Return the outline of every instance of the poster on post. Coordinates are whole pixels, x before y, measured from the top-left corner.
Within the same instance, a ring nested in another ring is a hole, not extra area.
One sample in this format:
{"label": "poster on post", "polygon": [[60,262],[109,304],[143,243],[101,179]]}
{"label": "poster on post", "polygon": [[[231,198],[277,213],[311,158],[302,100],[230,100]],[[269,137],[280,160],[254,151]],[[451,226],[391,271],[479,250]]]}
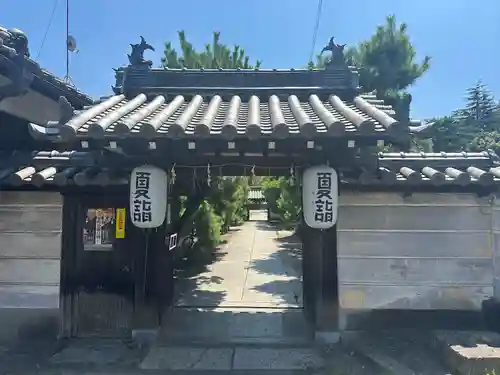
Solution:
{"label": "poster on post", "polygon": [[117,239],[121,239],[125,238],[125,227],[126,219],[125,217],[126,213],[126,209],[124,208],[117,208],[116,211],[116,223],[115,236]]}

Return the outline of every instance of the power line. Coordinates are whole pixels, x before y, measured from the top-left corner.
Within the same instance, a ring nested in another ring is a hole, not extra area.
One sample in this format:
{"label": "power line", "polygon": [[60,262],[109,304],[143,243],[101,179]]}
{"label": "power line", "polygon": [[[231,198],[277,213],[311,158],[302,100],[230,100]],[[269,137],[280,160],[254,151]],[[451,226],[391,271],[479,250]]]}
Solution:
{"label": "power line", "polygon": [[65,40],[66,48],[66,69],[65,82],[67,83],[71,83],[71,80],[69,70],[70,69],[69,64],[69,52],[70,54],[69,47],[69,0],[66,0],[66,42]]}
{"label": "power line", "polygon": [[38,60],[44,47],[48,34],[49,31],[58,5],[58,0],[54,0],[53,8],[52,9],[48,24],[45,31],[41,44],[41,45],[37,54],[36,60]]}
{"label": "power line", "polygon": [[313,36],[311,49],[309,61],[312,61],[314,53],[319,26],[322,10],[323,0],[319,0],[317,10],[315,24],[313,32]]}

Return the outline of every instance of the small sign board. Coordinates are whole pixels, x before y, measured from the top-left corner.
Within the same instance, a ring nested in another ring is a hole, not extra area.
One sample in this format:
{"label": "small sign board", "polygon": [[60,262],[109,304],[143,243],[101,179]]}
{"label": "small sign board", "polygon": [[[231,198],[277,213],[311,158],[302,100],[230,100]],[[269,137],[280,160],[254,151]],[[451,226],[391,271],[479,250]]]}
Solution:
{"label": "small sign board", "polygon": [[317,229],[328,229],[336,224],[338,213],[338,177],[336,171],[329,166],[324,165],[310,167],[306,169],[303,174],[302,187],[302,191],[303,213],[305,222],[309,227]]}
{"label": "small sign board", "polygon": [[169,250],[172,250],[176,248],[177,247],[178,239],[178,235],[179,234],[175,233],[169,236],[168,246]]}
{"label": "small sign board", "polygon": [[116,211],[116,217],[115,238],[117,239],[121,239],[125,238],[125,231],[126,213],[126,209],[124,208],[117,208]]}

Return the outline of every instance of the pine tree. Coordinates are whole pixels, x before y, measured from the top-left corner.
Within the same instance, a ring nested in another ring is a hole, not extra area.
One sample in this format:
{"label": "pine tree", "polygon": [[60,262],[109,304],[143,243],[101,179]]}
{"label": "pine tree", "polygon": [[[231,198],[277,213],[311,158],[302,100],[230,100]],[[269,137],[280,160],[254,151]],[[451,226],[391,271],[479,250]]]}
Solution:
{"label": "pine tree", "polygon": [[500,151],[500,107],[486,85],[479,81],[475,85],[466,91],[466,103],[464,107],[453,112],[451,116],[434,119],[435,124],[428,132],[429,136],[432,141],[434,151],[443,151],[450,152],[462,150],[477,151],[481,151],[489,148]]}
{"label": "pine tree", "polygon": [[196,51],[193,46],[187,39],[184,31],[179,31],[178,34],[181,54],[179,54],[170,41],[165,44],[164,55],[161,60],[163,67],[175,69],[184,68],[200,69],[198,68],[215,69],[219,68],[234,69],[238,68],[245,69],[250,69],[257,68],[262,64],[258,59],[254,65],[250,64],[250,58],[245,54],[245,50],[237,45],[230,48],[226,45],[220,43],[220,32],[213,32],[212,42],[205,45],[204,51],[200,52]]}
{"label": "pine tree", "polygon": [[[356,66],[360,73],[360,84],[366,92],[376,91],[378,96],[383,97],[391,91],[400,91],[409,87],[429,69],[431,60],[430,56],[425,56],[421,61],[417,61],[417,55],[408,33],[408,27],[406,23],[398,23],[394,15],[390,15],[386,19],[384,24],[378,26],[374,34],[368,39],[355,46],[347,48],[345,54],[349,63]],[[316,67],[323,67],[329,56],[317,56]],[[309,63],[310,67],[314,65]]]}
{"label": "pine tree", "polygon": [[456,112],[455,117],[459,119],[462,123],[461,127],[473,133],[480,131],[490,132],[491,131],[499,130],[499,125],[496,120],[497,115],[498,105],[495,101],[495,99],[486,85],[481,82],[483,81],[478,81],[473,87],[467,89],[466,104],[465,108]]}

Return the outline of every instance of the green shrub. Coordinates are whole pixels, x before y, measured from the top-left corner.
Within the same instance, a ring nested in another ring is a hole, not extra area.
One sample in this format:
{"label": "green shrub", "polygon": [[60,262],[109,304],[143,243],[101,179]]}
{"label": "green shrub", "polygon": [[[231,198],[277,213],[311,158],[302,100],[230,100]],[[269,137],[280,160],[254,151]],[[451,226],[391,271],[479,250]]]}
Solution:
{"label": "green shrub", "polygon": [[198,245],[203,248],[208,250],[212,250],[222,242],[221,235],[222,219],[215,212],[212,206],[207,201],[203,201],[196,213],[193,220],[195,231],[199,241]]}
{"label": "green shrub", "polygon": [[212,182],[210,191],[206,199],[201,204],[193,218],[193,223],[196,234],[199,241],[197,247],[204,250],[210,251],[216,248],[222,241],[221,235],[227,232],[231,226],[242,225],[248,216],[248,179],[245,177],[223,177],[214,179]]}
{"label": "green shrub", "polygon": [[245,211],[248,200],[248,179],[245,177],[224,177],[218,178],[212,183],[212,188],[209,196],[207,200],[213,207],[217,215],[219,215],[222,219],[222,233],[226,233],[229,229],[231,225],[241,225],[246,217]]}
{"label": "green shrub", "polygon": [[298,187],[289,180],[283,177],[278,178],[267,178],[263,181],[264,193],[270,210],[278,214],[281,223],[286,227],[294,227],[299,222],[302,208],[301,196]]}

